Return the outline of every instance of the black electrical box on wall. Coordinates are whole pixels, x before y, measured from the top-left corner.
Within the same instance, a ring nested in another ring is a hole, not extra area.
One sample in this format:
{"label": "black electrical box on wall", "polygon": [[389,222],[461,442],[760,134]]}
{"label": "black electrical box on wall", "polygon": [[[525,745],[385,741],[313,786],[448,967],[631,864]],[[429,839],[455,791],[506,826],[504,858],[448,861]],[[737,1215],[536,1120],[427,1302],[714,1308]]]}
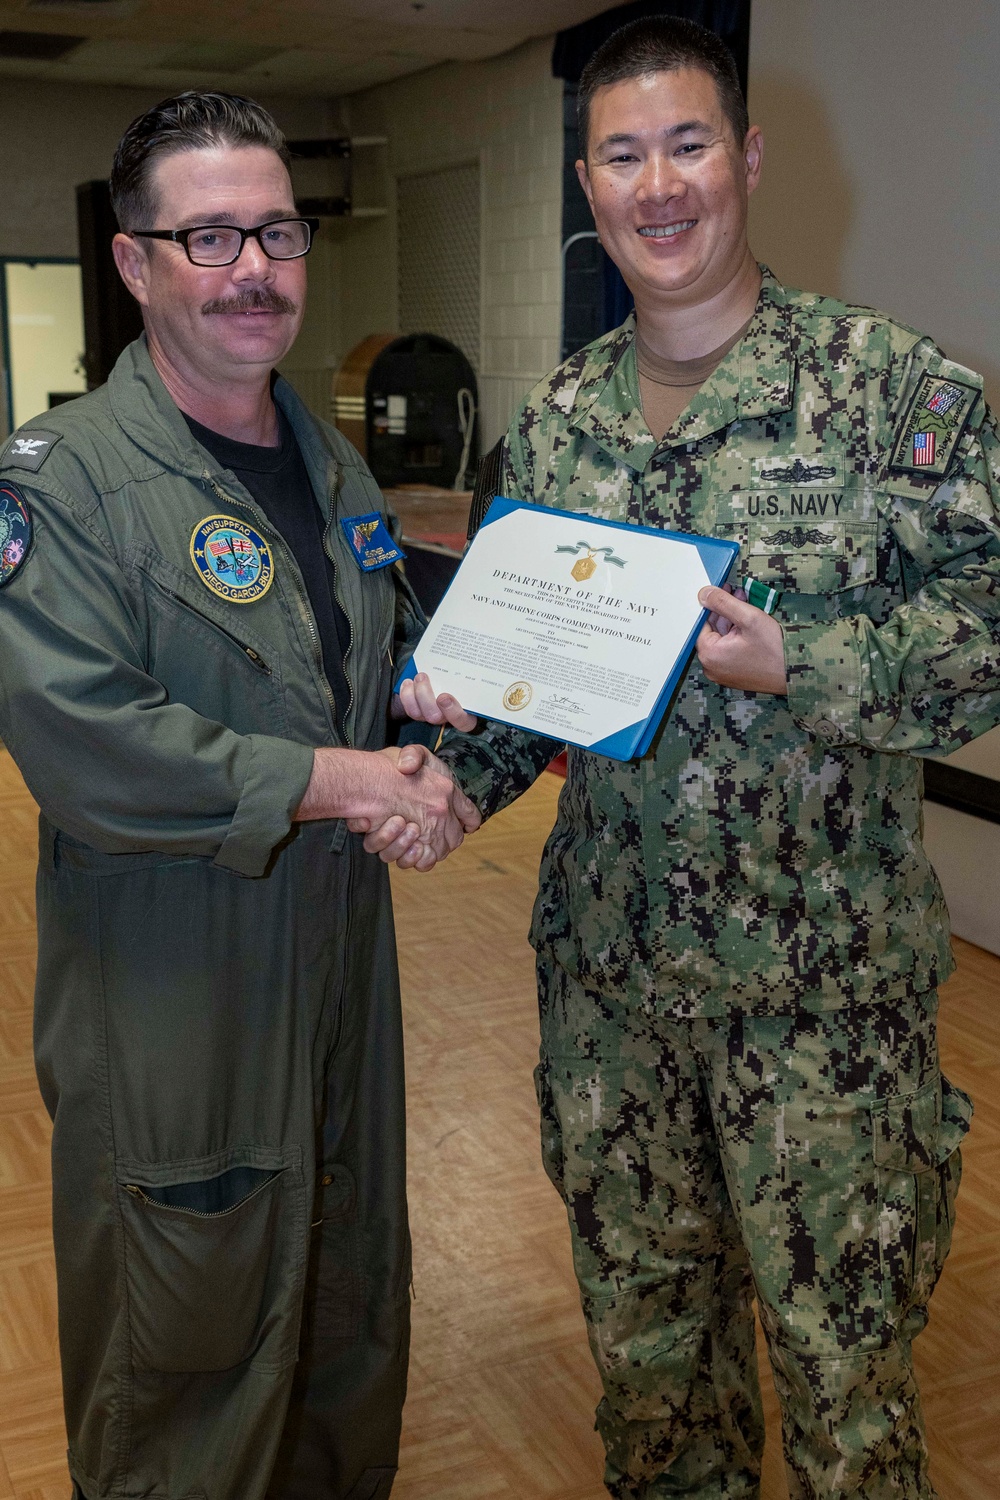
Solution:
{"label": "black electrical box on wall", "polygon": [[80,260],[82,283],[85,347],[84,364],[88,389],[95,389],[106,381],[119,355],[144,330],[140,307],[122,282],[114,262],[111,245],[119,227],[112,209],[108,181],[99,180],[80,184],[76,189]]}

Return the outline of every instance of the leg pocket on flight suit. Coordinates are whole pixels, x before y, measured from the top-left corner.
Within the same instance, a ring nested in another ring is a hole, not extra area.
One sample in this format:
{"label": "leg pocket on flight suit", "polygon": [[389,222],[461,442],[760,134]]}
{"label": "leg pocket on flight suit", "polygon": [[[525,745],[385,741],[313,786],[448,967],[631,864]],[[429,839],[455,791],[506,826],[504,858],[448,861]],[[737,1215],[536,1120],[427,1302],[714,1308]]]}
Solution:
{"label": "leg pocket on flight suit", "polygon": [[879,1236],[886,1313],[892,1323],[900,1323],[911,1309],[925,1306],[939,1277],[951,1244],[955,1204],[961,1173],[960,1143],[970,1127],[973,1105],[968,1096],[941,1075],[911,1094],[893,1096],[872,1107],[873,1149],[879,1182]]}
{"label": "leg pocket on flight suit", "polygon": [[304,1256],[304,1197],[298,1165],[274,1153],[251,1149],[197,1162],[119,1166],[118,1183],[124,1230],[131,1352],[134,1368],[167,1373],[199,1373],[229,1369],[260,1353],[275,1367],[295,1358]]}

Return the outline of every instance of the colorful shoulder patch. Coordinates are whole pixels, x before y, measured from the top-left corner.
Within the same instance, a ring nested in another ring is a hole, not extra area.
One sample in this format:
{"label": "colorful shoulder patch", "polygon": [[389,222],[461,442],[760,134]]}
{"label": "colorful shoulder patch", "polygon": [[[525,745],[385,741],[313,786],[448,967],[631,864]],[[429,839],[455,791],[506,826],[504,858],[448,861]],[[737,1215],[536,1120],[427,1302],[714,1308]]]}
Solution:
{"label": "colorful shoulder patch", "polygon": [[981,394],[978,387],[950,377],[937,376],[925,371],[919,382],[891,456],[890,465],[892,469],[938,476],[945,476],[956,448]]}
{"label": "colorful shoulder patch", "polygon": [[341,525],[360,568],[364,572],[377,570],[405,558],[405,553],[394,543],[383,518],[377,511],[368,514],[340,520]]}
{"label": "colorful shoulder patch", "polygon": [[4,460],[24,469],[34,472],[39,469],[55,444],[61,440],[62,434],[36,429],[23,429],[12,436],[4,454]]}
{"label": "colorful shoulder patch", "polygon": [[20,490],[12,484],[0,481],[0,588],[9,583],[24,562],[30,548],[33,530],[28,504]]}
{"label": "colorful shoulder patch", "polygon": [[268,592],[273,581],[274,571],[272,556],[266,541],[254,528],[242,521],[225,515],[212,515],[201,521],[192,534],[190,545],[191,559],[200,579],[213,594],[229,602],[241,604],[256,602]]}

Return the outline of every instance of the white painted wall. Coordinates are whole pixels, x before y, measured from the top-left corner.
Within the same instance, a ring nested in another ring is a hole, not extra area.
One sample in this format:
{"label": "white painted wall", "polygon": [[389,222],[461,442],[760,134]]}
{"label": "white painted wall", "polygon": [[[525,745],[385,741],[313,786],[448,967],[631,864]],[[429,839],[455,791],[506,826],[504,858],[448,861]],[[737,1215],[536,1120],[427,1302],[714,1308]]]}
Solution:
{"label": "white painted wall", "polygon": [[395,196],[397,178],[460,164],[479,156],[483,196],[482,335],[479,374],[483,447],[490,446],[505,429],[514,408],[528,388],[558,362],[561,313],[560,228],[561,222],[562,84],[551,76],[551,38],[529,43],[505,55],[479,63],[447,65],[355,95],[343,102],[344,117],[353,135],[385,134],[389,139],[383,188],[388,212],[385,218],[344,226],[340,240],[342,277],[341,335],[344,353],[369,333],[397,329],[397,246]]}
{"label": "white painted wall", "polygon": [[[991,405],[1000,408],[1000,241],[996,209],[997,164],[1000,160],[1000,7],[995,0],[963,0],[955,6],[924,0],[753,0],[749,84],[750,117],[765,130],[764,181],[751,203],[751,237],[755,252],[789,283],[874,306],[932,335],[951,357],[985,374]],[[956,933],[1000,953],[1000,900],[988,872],[1000,868],[1000,827],[928,803],[926,843],[946,891]],[[957,765],[1000,780],[1000,729],[950,758]]]}

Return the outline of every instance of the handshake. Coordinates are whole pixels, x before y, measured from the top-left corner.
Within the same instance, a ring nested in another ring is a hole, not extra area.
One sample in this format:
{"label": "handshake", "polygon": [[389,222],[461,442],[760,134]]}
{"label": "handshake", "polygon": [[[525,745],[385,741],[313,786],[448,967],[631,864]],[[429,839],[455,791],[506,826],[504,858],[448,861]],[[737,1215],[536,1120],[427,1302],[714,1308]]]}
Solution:
{"label": "handshake", "polygon": [[[313,773],[294,819],[301,821],[342,816],[352,832],[365,834],[364,848],[389,863],[426,872],[460,846],[465,836],[480,827],[481,813],[456,785],[448,767],[424,746],[416,744],[374,752],[322,748],[314,751]],[[476,720],[447,694],[436,700],[425,675],[403,683],[399,700],[403,717],[439,725],[447,723],[464,732],[474,727]]]}
{"label": "handshake", "polygon": [[466,833],[474,832],[481,824],[480,812],[456,785],[448,768],[423,745],[407,745],[400,750],[390,749],[378,753],[395,764],[393,784],[386,788],[385,801],[369,815],[346,818],[350,831],[365,834],[364,847],[369,853],[378,853],[384,862],[395,862],[399,867],[427,871],[460,846]]}

